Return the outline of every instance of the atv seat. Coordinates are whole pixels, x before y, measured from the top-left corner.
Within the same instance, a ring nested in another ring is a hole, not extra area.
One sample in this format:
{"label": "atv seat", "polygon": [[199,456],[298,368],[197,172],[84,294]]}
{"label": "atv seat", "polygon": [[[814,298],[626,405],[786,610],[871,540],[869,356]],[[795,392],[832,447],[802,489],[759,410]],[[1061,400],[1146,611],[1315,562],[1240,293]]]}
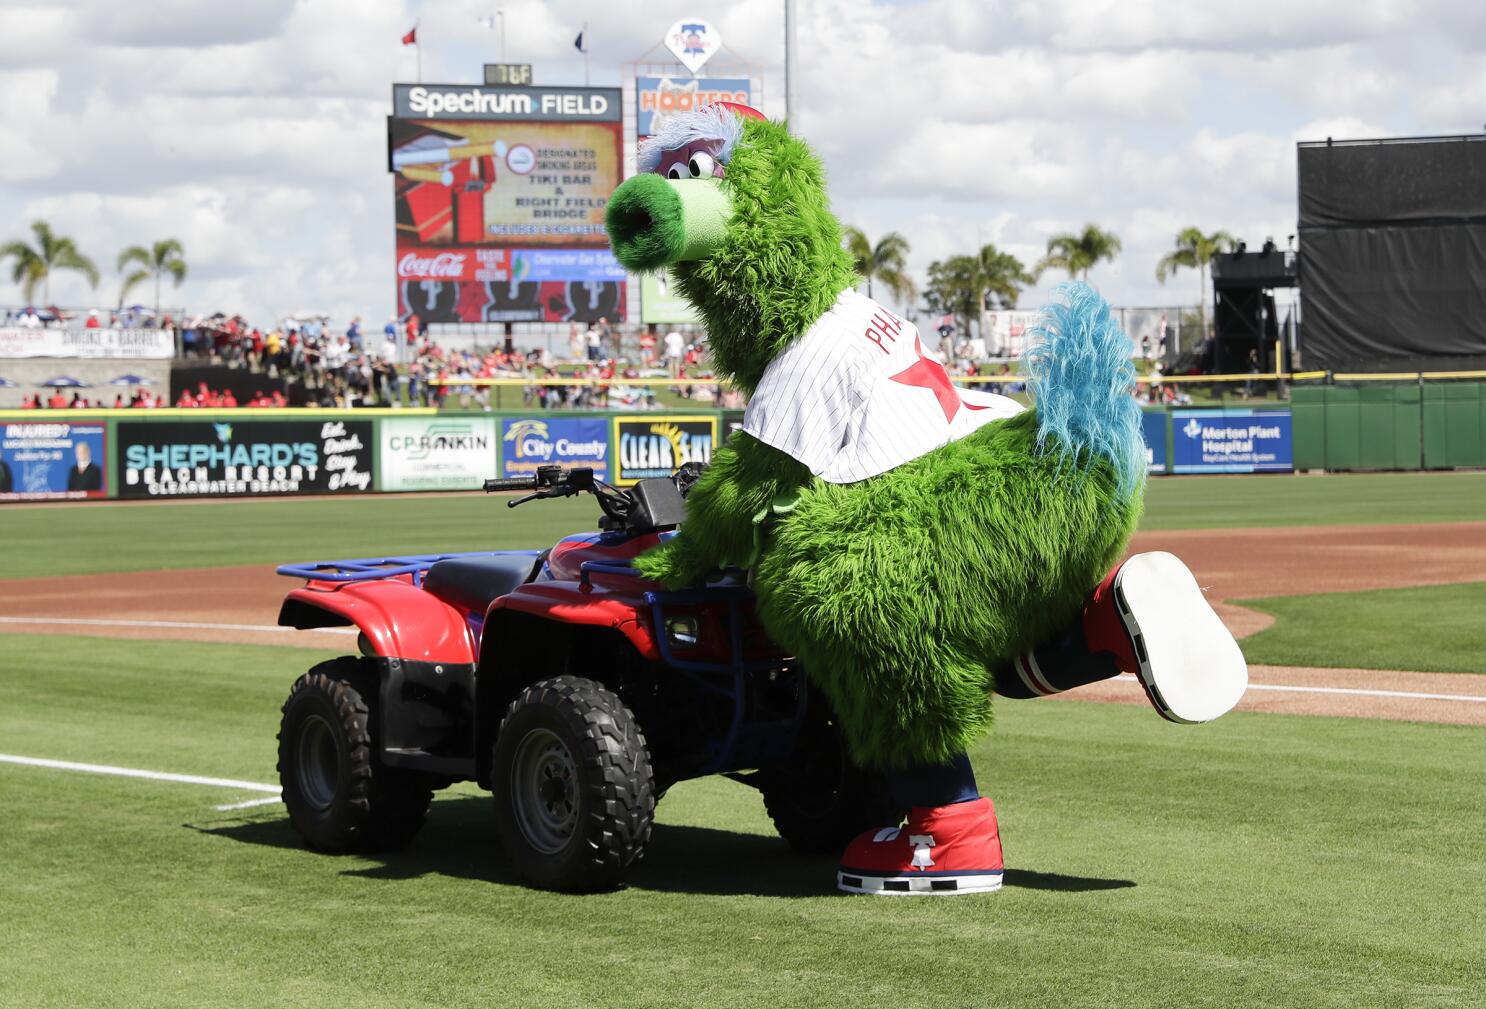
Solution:
{"label": "atv seat", "polygon": [[451,558],[438,561],[429,567],[423,579],[423,588],[449,603],[467,608],[483,617],[490,603],[528,581],[542,561],[540,556],[517,554]]}

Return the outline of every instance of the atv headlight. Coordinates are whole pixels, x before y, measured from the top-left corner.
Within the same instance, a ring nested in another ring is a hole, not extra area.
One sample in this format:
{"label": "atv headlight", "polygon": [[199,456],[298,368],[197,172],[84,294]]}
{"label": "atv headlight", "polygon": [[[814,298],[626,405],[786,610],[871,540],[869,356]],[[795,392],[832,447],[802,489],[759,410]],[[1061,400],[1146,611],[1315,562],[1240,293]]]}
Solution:
{"label": "atv headlight", "polygon": [[694,647],[699,643],[698,622],[694,617],[673,617],[666,621],[666,634],[668,642],[673,646],[680,647]]}

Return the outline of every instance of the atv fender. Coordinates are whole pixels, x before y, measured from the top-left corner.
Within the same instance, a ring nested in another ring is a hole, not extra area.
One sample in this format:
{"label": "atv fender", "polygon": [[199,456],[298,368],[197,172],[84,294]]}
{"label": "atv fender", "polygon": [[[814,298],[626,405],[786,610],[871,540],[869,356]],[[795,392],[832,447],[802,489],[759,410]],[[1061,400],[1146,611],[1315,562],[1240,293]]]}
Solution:
{"label": "atv fender", "polygon": [[283,602],[277,624],[302,629],[354,625],[361,631],[374,656],[432,663],[450,663],[471,666],[476,662],[476,640],[462,612],[406,581],[385,580],[337,584],[312,585],[291,591]]}

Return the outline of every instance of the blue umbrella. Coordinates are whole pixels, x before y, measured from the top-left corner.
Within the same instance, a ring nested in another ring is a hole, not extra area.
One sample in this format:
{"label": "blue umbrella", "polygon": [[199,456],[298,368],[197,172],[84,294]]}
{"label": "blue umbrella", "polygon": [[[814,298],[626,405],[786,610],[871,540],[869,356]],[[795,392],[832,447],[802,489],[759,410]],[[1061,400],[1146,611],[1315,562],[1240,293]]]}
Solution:
{"label": "blue umbrella", "polygon": [[16,383],[1,376],[0,377],[0,388],[14,388],[18,387]]}
{"label": "blue umbrella", "polygon": [[61,388],[85,388],[90,387],[90,384],[76,378],[69,376],[58,376],[40,384],[44,387]]}
{"label": "blue umbrella", "polygon": [[146,386],[154,384],[152,380],[146,377],[133,374],[124,374],[111,380],[109,384],[115,386]]}

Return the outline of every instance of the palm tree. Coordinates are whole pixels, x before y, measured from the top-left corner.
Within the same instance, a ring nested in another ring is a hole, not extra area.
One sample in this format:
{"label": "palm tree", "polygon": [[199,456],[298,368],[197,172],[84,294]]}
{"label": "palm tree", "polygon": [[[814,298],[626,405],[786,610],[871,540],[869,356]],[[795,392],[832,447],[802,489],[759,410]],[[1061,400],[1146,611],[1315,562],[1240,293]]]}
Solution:
{"label": "palm tree", "polygon": [[850,225],[843,229],[843,245],[854,259],[856,273],[867,282],[867,296],[871,298],[873,278],[881,280],[899,302],[911,300],[915,292],[915,287],[907,272],[906,258],[911,246],[899,232],[888,232],[874,246],[863,231]]}
{"label": "palm tree", "polygon": [[160,312],[160,283],[162,275],[169,274],[173,279],[173,286],[178,287],[186,277],[187,271],[182,244],[177,240],[172,238],[155,242],[150,250],[140,246],[132,246],[122,251],[118,256],[117,270],[121,272],[131,263],[139,263],[139,267],[125,277],[118,301],[121,307],[132,287],[153,277],[155,284],[155,317],[158,323]]}
{"label": "palm tree", "polygon": [[977,274],[981,284],[980,304],[987,308],[998,307],[1010,309],[1015,307],[1023,286],[1037,282],[1017,257],[999,250],[992,244],[984,245],[976,257]]}
{"label": "palm tree", "polygon": [[1101,261],[1113,261],[1122,248],[1119,238],[1112,233],[1104,231],[1093,224],[1087,224],[1080,234],[1065,233],[1051,237],[1047,244],[1047,254],[1036,266],[1034,272],[1038,275],[1051,268],[1066,270],[1071,278],[1087,279],[1088,271]]}
{"label": "palm tree", "polygon": [[954,256],[942,262],[936,261],[929,267],[929,288],[925,296],[931,311],[957,315],[967,333],[972,317],[984,323],[981,313],[992,307],[1014,308],[1023,286],[1036,282],[1020,260],[1008,253],[1001,252],[992,244],[987,244],[975,255]]}
{"label": "palm tree", "polygon": [[14,256],[12,281],[21,285],[26,300],[32,302],[37,285],[43,289],[43,303],[50,303],[49,280],[53,270],[70,269],[83,273],[92,288],[96,288],[99,282],[99,273],[93,262],[79,252],[73,240],[68,237],[56,235],[45,221],[35,221],[31,227],[37,243],[34,248],[22,240],[11,241],[0,247],[0,261]]}
{"label": "palm tree", "polygon": [[1197,227],[1188,227],[1178,233],[1175,240],[1176,250],[1163,257],[1156,269],[1156,278],[1163,284],[1181,267],[1198,269],[1200,278],[1199,311],[1201,337],[1205,338],[1207,334],[1205,311],[1207,293],[1207,269],[1213,255],[1231,250],[1235,244],[1233,237],[1221,230],[1205,236]]}

